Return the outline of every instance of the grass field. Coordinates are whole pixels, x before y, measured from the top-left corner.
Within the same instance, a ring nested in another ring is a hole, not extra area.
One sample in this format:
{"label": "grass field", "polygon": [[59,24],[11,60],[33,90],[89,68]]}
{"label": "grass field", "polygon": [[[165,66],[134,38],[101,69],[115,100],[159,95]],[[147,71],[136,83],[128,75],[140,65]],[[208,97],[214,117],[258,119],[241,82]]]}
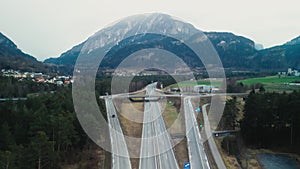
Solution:
{"label": "grass field", "polygon": [[[262,84],[267,91],[284,92],[282,91],[290,92],[294,90],[300,90],[300,86],[290,85],[287,83],[291,83],[296,81],[300,81],[300,77],[290,76],[284,76],[279,78],[278,76],[269,76],[265,77],[256,78],[244,79],[237,82],[241,82],[245,85],[249,86],[254,85],[259,83]],[[220,80],[216,79],[212,80],[212,82],[209,81],[211,80],[205,79],[204,80],[192,81],[187,81],[179,82],[178,84],[174,84],[168,87],[180,87],[178,88],[192,87],[196,85],[211,85],[219,88],[222,83]]]}
{"label": "grass field", "polygon": [[265,84],[274,83],[290,83],[294,81],[299,81],[300,79],[300,77],[290,76],[283,77],[279,78],[278,76],[269,76],[265,77],[259,78],[254,78],[242,80],[239,82],[242,82],[247,85],[249,85],[259,83]]}
{"label": "grass field", "polygon": [[288,83],[291,83],[296,81],[300,81],[300,77],[290,76],[280,77],[280,78],[277,76],[266,76],[268,77],[254,78],[237,81],[249,86],[252,85],[259,83],[263,84],[264,88],[268,91],[279,91],[277,92],[288,91],[299,90],[300,88],[300,86],[288,85]]}
{"label": "grass field", "polygon": [[219,80],[212,80],[212,82],[211,82],[208,80],[200,80],[196,81],[187,81],[179,82],[178,84],[174,84],[169,87],[178,87],[182,88],[187,87],[192,87],[196,85],[211,85],[217,87],[219,87],[221,85],[221,81]]}

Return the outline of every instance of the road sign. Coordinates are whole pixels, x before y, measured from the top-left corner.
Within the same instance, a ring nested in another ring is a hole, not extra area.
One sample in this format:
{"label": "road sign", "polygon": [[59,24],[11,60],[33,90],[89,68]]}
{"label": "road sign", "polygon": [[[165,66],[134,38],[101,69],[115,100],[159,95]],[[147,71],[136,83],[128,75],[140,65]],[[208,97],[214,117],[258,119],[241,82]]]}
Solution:
{"label": "road sign", "polygon": [[199,108],[198,106],[195,110],[196,112],[200,112],[201,110],[200,106]]}
{"label": "road sign", "polygon": [[190,169],[190,162],[184,162],[184,169]]}

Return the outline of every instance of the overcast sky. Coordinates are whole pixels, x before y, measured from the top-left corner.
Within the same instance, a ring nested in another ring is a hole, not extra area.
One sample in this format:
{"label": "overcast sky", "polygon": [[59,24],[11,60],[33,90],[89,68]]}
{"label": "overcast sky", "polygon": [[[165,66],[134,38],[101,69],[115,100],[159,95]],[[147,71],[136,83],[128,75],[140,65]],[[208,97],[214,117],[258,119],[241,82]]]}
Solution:
{"label": "overcast sky", "polygon": [[13,40],[23,51],[43,60],[49,57],[57,57],[63,52],[78,44],[86,39],[94,33],[111,23],[127,16],[143,13],[159,12],[175,16],[192,24],[199,29],[205,31],[229,31],[249,38],[268,47],[284,43],[300,35],[300,0],[197,0],[92,0],[0,0],[0,31]]}

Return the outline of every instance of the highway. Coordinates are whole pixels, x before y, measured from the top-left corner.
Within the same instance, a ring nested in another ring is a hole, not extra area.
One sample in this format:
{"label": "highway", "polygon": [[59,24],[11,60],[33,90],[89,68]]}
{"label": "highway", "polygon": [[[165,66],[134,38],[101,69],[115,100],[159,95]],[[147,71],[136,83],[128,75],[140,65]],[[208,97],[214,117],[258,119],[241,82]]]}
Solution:
{"label": "highway", "polygon": [[[128,151],[124,136],[115,109],[112,99],[113,98],[106,98],[105,101],[107,112],[109,126],[110,138],[111,142],[112,162],[112,169],[131,169],[131,165]],[[116,117],[111,117],[114,115]]]}
{"label": "highway", "polygon": [[188,97],[184,98],[184,111],[185,117],[186,131],[187,143],[191,168],[192,169],[208,169],[210,168],[208,160],[204,150],[203,141],[201,137],[201,136],[196,118],[194,111],[194,109],[191,102],[191,97]]}
{"label": "highway", "polygon": [[[155,101],[150,100],[144,104],[144,112],[142,136],[141,154],[140,156],[139,169],[179,169],[172,147],[171,143],[171,139],[168,133],[163,119],[161,113],[161,108],[159,102]],[[146,87],[146,95],[151,95],[155,94],[156,83],[152,83]]]}
{"label": "highway", "polygon": [[206,104],[202,106],[202,112],[204,120],[204,127],[206,135],[210,149],[211,152],[215,162],[218,168],[219,169],[226,169],[226,167],[222,158],[219,152],[213,137],[210,124],[207,113],[206,108],[209,104]]}
{"label": "highway", "polygon": [[[210,168],[208,160],[204,150],[203,141],[200,133],[193,106],[192,107],[191,98],[211,97],[215,95],[246,95],[243,93],[234,93],[224,94],[224,93],[200,95],[188,94],[163,94],[156,90],[156,83],[152,83],[145,88],[146,94],[144,95],[120,94],[108,96],[110,95],[99,97],[105,100],[107,110],[110,136],[112,152],[112,169],[131,169],[131,165],[128,150],[120,124],[113,103],[112,98],[133,98],[144,97],[144,113],[142,135],[142,141],[140,149],[140,154],[139,169],[179,169],[179,167],[172,148],[171,139],[169,134],[167,131],[162,115],[162,109],[159,101],[166,97],[184,97],[184,109],[186,129],[187,144],[188,148],[190,164],[192,169],[208,169]],[[202,112],[204,120],[204,128],[208,141],[209,147],[216,164],[219,169],[224,169],[226,168],[221,156],[215,143],[207,113],[206,108],[208,104],[202,106]]]}

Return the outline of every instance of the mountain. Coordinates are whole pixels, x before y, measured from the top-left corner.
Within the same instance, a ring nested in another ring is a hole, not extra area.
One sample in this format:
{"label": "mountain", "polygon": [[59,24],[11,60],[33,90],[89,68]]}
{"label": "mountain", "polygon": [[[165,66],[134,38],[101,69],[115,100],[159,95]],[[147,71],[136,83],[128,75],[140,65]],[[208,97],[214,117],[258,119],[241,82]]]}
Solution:
{"label": "mountain", "polygon": [[1,33],[0,34],[0,69],[11,69],[24,71],[37,72],[48,72],[49,70],[49,66],[47,66],[41,62],[37,61],[37,59],[32,56],[29,55],[22,52],[11,40]]}
{"label": "mountain", "polygon": [[296,45],[300,44],[300,36],[298,36],[298,37],[293,39],[285,44],[286,45]]}
{"label": "mountain", "polygon": [[258,56],[260,59],[260,66],[265,69],[271,69],[278,68],[276,69],[286,70],[289,68],[300,69],[300,44],[299,37],[283,45],[277,46],[263,50],[259,51]]}
{"label": "mountain", "polygon": [[249,69],[254,65],[252,56],[257,52],[255,48],[255,43],[251,40],[242,36],[238,36],[232,33],[223,32],[205,32],[205,33],[208,38],[212,43],[218,53],[223,64],[224,68],[241,69]]}
{"label": "mountain", "polygon": [[[150,15],[139,15],[127,18],[111,26],[101,30],[91,37],[90,37],[88,41],[95,41],[95,50],[98,49],[108,50],[115,45],[116,41],[119,43],[118,47],[113,48],[120,50],[122,46],[130,46],[132,50],[133,48],[138,49],[142,47],[141,44],[146,44],[146,46],[148,42],[148,47],[152,46],[159,46],[159,41],[157,40],[165,37],[152,36],[146,33],[149,32],[159,32],[163,35],[166,30],[171,30],[173,34],[178,35],[184,39],[185,39],[187,34],[192,33],[199,32],[192,25],[181,22],[173,19],[167,15],[155,14]],[[85,41],[66,52],[62,54],[59,58],[51,58],[44,61],[45,63],[60,64],[68,66],[72,69],[81,49],[87,41]],[[115,66],[120,60],[120,56],[116,57],[111,56],[113,54],[113,50],[110,54],[111,57],[107,57],[102,61],[108,64],[104,64],[101,66],[110,68]],[[138,37],[130,40],[126,38],[129,34],[139,32],[144,35]],[[125,48],[121,50],[128,53]],[[119,54],[121,52],[114,51],[114,52]],[[170,22],[170,20],[174,20],[176,22]],[[169,24],[172,23],[173,25]]]}
{"label": "mountain", "polygon": [[[90,52],[98,50],[109,51],[103,60],[100,66],[107,68],[116,68],[124,58],[135,51],[148,47],[161,48],[176,52],[189,66],[195,67],[204,66],[202,65],[196,65],[193,63],[198,63],[197,58],[191,51],[186,50],[183,44],[179,43],[180,46],[172,45],[174,46],[167,45],[170,41],[175,41],[164,36],[166,30],[184,41],[190,41],[194,43],[199,43],[195,40],[190,40],[192,39],[191,35],[201,32],[192,25],[181,21],[168,15],[154,13],[156,14],[139,15],[126,18],[106,28],[101,30],[92,36],[87,40],[67,51],[57,58],[52,58],[45,60],[45,63],[49,63],[67,66],[71,73],[72,71],[76,60],[85,44],[92,41],[94,45]],[[254,42],[250,39],[227,32],[203,32],[207,37],[215,48],[219,55],[224,67],[233,70],[245,70],[270,71],[283,70],[291,66],[298,66],[295,61],[299,60],[299,56],[297,50],[297,45],[300,39],[296,39],[285,45],[269,49],[257,50]],[[147,32],[158,32],[162,36],[148,34]],[[136,33],[136,37],[126,38],[128,34]]]}

